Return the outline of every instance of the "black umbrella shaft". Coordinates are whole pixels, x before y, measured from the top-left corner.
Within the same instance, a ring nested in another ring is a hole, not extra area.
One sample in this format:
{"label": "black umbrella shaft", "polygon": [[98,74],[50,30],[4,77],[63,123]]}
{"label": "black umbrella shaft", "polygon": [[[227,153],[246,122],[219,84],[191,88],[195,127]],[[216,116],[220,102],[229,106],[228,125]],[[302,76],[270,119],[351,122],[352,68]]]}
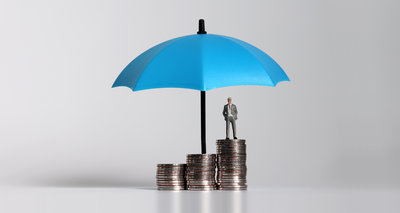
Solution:
{"label": "black umbrella shaft", "polygon": [[205,117],[206,111],[206,107],[205,109],[206,101],[206,96],[205,91],[201,91],[201,146],[202,154],[206,154],[206,115]]}
{"label": "black umbrella shaft", "polygon": [[199,32],[198,30],[197,34],[207,34],[207,32],[205,30],[205,24],[203,19],[200,19],[199,22]]}

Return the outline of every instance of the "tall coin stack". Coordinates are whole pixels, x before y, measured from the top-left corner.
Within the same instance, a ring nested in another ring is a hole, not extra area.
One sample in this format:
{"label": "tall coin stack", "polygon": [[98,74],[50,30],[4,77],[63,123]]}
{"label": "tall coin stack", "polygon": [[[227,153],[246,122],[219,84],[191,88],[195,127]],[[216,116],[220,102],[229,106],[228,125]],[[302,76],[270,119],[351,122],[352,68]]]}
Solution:
{"label": "tall coin stack", "polygon": [[246,145],[244,139],[234,139],[232,140],[229,139],[225,140],[217,140],[217,166],[218,170],[217,177],[217,185],[219,190],[246,190],[247,188],[246,173],[247,175],[246,158]]}
{"label": "tall coin stack", "polygon": [[188,154],[187,157],[187,173],[186,171],[187,189],[190,190],[202,191],[215,190],[216,188],[215,174],[216,164],[216,154]]}
{"label": "tall coin stack", "polygon": [[157,181],[157,186],[158,190],[185,190],[186,188],[185,174],[186,170],[186,164],[158,164],[157,167],[157,173],[156,177]]}

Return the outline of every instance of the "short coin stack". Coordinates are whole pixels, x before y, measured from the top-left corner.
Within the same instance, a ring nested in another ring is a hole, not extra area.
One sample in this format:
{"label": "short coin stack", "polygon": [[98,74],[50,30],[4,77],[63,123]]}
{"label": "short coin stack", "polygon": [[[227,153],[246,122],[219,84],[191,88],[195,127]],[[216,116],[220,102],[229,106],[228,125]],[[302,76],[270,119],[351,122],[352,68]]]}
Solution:
{"label": "short coin stack", "polygon": [[246,147],[245,140],[241,139],[235,139],[231,140],[227,139],[225,140],[217,140],[217,166],[218,170],[217,177],[217,185],[219,190],[247,190],[246,177],[247,172],[246,161]]}
{"label": "short coin stack", "polygon": [[215,176],[216,162],[216,154],[188,154],[187,157],[187,173],[186,171],[187,189],[190,190],[202,191],[215,190],[216,188]]}
{"label": "short coin stack", "polygon": [[158,190],[185,190],[186,188],[185,174],[186,170],[186,164],[158,164],[157,167],[157,173],[156,177],[157,181],[157,186]]}

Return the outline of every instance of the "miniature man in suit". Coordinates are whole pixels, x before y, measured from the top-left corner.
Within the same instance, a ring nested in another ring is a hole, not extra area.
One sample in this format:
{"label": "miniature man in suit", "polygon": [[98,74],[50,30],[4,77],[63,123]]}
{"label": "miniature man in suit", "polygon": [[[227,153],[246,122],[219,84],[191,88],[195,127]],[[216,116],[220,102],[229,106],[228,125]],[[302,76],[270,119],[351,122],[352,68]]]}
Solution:
{"label": "miniature man in suit", "polygon": [[236,134],[236,125],[235,121],[237,120],[237,114],[238,114],[237,110],[236,105],[232,104],[231,105],[232,99],[231,97],[228,97],[227,102],[228,100],[228,104],[224,105],[223,115],[225,119],[226,123],[226,139],[229,139],[230,131],[230,123],[232,123],[233,135],[234,139],[237,139]]}

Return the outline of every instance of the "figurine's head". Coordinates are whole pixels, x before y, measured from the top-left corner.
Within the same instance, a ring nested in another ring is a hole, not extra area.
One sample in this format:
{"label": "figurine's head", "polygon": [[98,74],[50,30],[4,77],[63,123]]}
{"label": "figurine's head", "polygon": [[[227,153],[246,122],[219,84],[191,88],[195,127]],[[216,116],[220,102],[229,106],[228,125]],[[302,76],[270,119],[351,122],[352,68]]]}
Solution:
{"label": "figurine's head", "polygon": [[231,96],[230,98],[229,96],[227,100],[229,105],[230,103],[231,105],[232,100]]}

